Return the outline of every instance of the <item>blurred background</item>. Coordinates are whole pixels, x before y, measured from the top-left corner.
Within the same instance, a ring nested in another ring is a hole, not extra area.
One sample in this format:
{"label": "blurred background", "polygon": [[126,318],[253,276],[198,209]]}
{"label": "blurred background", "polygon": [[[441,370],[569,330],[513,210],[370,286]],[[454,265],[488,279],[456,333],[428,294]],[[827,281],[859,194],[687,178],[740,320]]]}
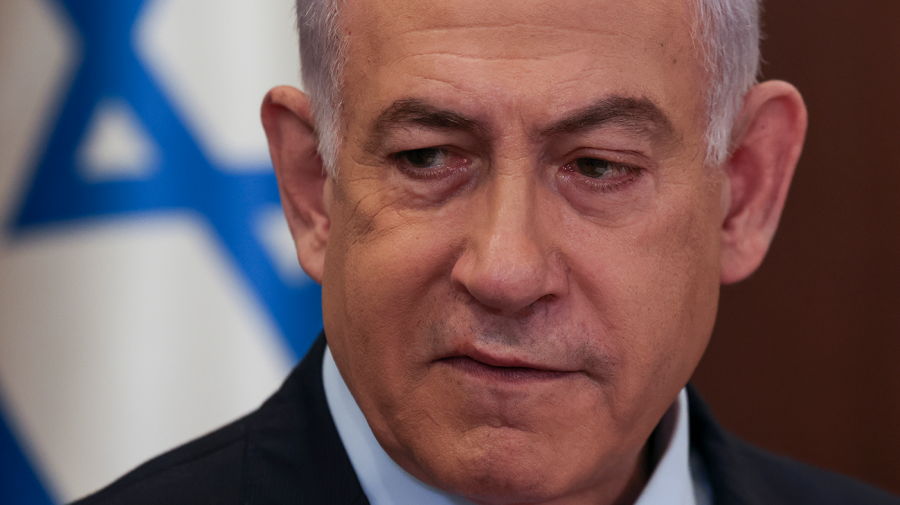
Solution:
{"label": "blurred background", "polygon": [[193,438],[251,410],[275,390],[321,328],[319,289],[300,270],[284,220],[259,116],[261,98],[273,85],[298,83],[299,63],[291,0],[0,0],[0,504],[62,503],[87,494],[155,454]]}
{"label": "blurred background", "polygon": [[[59,504],[91,492],[151,456],[208,431],[252,409],[278,385],[321,328],[319,290],[298,268],[283,219],[258,115],[260,99],[271,86],[299,82],[291,0],[1,0],[0,5],[0,504]],[[900,2],[861,0],[852,8],[834,0],[767,2],[764,77],[793,81],[806,97],[811,125],[806,147],[772,251],[760,271],[743,283],[725,288],[713,341],[693,380],[723,424],[757,445],[900,492],[900,148],[900,93]]]}
{"label": "blurred background", "polygon": [[775,242],[761,269],[745,282],[723,288],[719,316],[711,344],[693,380],[724,425],[754,443],[816,465],[845,473],[900,494],[900,92],[900,2],[881,0],[850,2],[831,0],[766,1],[763,77],[788,80],[800,88],[809,109],[810,129]]}

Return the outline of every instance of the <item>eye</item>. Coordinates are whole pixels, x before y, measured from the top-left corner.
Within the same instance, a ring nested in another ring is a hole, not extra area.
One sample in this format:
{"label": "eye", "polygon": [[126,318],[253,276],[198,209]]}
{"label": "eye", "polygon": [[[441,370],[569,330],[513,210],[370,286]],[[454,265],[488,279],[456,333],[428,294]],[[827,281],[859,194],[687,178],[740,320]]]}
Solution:
{"label": "eye", "polygon": [[582,187],[593,191],[597,190],[605,192],[623,189],[638,179],[642,174],[643,170],[637,167],[600,158],[583,157],[573,160],[562,168],[563,174],[569,174],[566,178]]}
{"label": "eye", "polygon": [[585,176],[595,179],[613,179],[619,176],[626,175],[631,171],[629,167],[611,162],[603,159],[593,158],[578,158],[570,164],[571,169]]}
{"label": "eye", "polygon": [[429,147],[398,152],[393,155],[396,166],[409,177],[416,179],[442,179],[467,168],[471,163],[470,159],[445,148],[439,147]]}
{"label": "eye", "polygon": [[404,151],[397,154],[398,159],[402,162],[404,161],[413,168],[418,169],[428,169],[442,164],[440,162],[445,160],[447,154],[445,150],[437,148],[424,148],[419,149]]}

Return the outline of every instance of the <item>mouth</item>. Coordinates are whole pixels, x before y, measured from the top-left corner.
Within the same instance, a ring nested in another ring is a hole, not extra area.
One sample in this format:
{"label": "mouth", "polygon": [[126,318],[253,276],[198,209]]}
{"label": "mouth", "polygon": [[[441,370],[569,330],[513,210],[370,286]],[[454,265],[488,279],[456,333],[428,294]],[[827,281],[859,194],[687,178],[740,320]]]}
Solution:
{"label": "mouth", "polygon": [[511,382],[533,382],[557,380],[570,376],[573,372],[558,370],[526,364],[513,360],[505,360],[483,355],[475,356],[462,355],[443,358],[437,361],[455,369],[467,375],[494,381]]}

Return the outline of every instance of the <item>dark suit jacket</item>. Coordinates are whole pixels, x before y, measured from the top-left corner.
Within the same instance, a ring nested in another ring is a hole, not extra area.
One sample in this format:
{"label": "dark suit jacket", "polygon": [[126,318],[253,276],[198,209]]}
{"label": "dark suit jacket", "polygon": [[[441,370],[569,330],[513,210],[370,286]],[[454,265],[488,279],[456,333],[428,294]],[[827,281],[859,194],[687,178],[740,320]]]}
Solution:
{"label": "dark suit jacket", "polygon": [[[214,432],[145,463],[104,489],[80,501],[77,505],[118,504],[224,505],[235,504],[303,504],[362,505],[368,503],[335,428],[325,398],[322,380],[322,365],[325,341],[321,336],[280,389],[255,412]],[[899,499],[845,477],[819,470],[760,450],[741,441],[718,426],[696,392],[690,391],[691,450],[698,451],[704,460],[712,488],[714,503],[718,505],[762,505],[799,504],[822,505],[880,504],[900,505]]]}

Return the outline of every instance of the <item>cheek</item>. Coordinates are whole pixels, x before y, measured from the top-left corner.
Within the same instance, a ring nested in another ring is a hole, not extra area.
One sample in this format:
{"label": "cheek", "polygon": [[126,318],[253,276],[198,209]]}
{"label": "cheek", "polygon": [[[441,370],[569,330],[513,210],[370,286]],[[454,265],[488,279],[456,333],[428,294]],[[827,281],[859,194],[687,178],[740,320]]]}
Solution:
{"label": "cheek", "polygon": [[399,394],[413,382],[420,371],[414,367],[428,361],[430,341],[412,336],[428,334],[425,325],[443,310],[438,297],[450,291],[449,273],[461,241],[454,239],[453,209],[425,215],[391,208],[392,192],[365,192],[363,187],[353,193],[336,195],[323,282],[323,307],[326,333],[336,359],[344,371],[357,377],[347,382],[360,385],[383,399]]}
{"label": "cheek", "polygon": [[621,358],[621,388],[615,393],[625,395],[622,401],[634,402],[631,396],[656,390],[647,383],[670,384],[677,390],[687,381],[707,344],[715,318],[719,284],[719,231],[717,223],[706,216],[712,215],[706,196],[697,192],[662,200],[640,218],[622,227],[602,229],[579,222],[568,222],[567,240],[574,245],[570,250],[572,281],[583,294],[587,308],[611,334],[610,345],[615,347],[614,353]]}

